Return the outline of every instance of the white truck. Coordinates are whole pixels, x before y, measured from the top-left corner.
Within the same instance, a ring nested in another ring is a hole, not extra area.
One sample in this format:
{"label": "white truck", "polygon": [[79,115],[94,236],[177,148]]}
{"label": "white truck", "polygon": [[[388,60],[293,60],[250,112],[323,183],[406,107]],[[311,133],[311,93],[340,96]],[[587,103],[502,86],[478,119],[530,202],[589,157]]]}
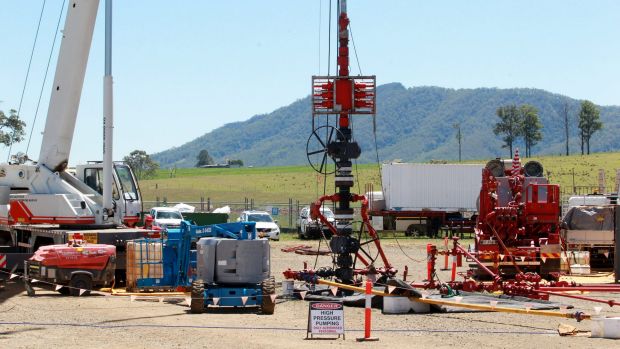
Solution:
{"label": "white truck", "polygon": [[[327,226],[316,219],[312,219],[310,212],[310,206],[306,206],[300,210],[299,215],[296,221],[296,225],[298,236],[301,239],[321,238],[323,234],[327,238],[331,238],[331,231],[327,227]],[[323,206],[320,209],[321,213],[325,216],[329,223],[334,224],[335,222],[335,215],[329,207]]]}
{"label": "white truck", "polygon": [[460,231],[473,229],[477,207],[477,202],[481,185],[481,175],[484,165],[472,164],[424,164],[402,163],[383,164],[381,169],[382,179],[382,192],[373,192],[367,193],[371,208],[370,213],[375,229],[403,231],[410,236],[424,235],[435,236],[443,225]]}
{"label": "white truck", "polygon": [[[25,156],[8,163],[0,164],[0,257],[7,261],[4,267],[10,269],[31,255],[39,246],[67,243],[75,232],[80,232],[89,243],[114,244],[119,252],[119,261],[124,261],[125,240],[146,236],[148,230],[133,228],[139,220],[142,209],[140,192],[135,178],[129,166],[112,162],[112,127],[111,24],[111,0],[106,1],[106,59],[104,79],[104,143],[103,160],[77,166],[75,176],[67,171],[76,120],[96,17],[100,0],[74,0],[69,2],[63,34],[38,162],[30,161]],[[125,264],[120,262],[116,269],[123,269]]]}

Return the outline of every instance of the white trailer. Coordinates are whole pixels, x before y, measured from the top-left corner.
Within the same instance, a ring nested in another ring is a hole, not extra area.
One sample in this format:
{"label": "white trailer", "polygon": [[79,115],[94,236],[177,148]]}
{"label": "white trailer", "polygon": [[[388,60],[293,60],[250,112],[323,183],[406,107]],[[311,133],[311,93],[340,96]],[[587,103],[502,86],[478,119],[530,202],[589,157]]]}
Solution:
{"label": "white trailer", "polygon": [[383,229],[388,230],[404,231],[409,235],[423,234],[436,235],[441,226],[472,228],[475,215],[477,211],[477,202],[481,185],[482,164],[433,164],[391,163],[382,165],[382,195],[371,195],[371,216],[376,217],[375,221],[383,220]]}

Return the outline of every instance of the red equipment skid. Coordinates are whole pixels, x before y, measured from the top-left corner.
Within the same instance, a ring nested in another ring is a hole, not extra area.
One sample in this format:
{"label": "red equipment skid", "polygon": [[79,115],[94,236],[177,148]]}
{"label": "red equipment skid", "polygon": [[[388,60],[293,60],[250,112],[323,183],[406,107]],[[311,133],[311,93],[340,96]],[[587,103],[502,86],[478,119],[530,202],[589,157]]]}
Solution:
{"label": "red equipment skid", "polygon": [[[536,272],[546,276],[560,271],[561,246],[560,241],[560,191],[558,185],[548,184],[545,178],[538,174],[533,176],[528,175],[521,165],[517,149],[510,169],[504,169],[502,162],[490,162],[483,171],[480,198],[479,215],[475,226],[477,256],[481,263],[501,274],[514,275],[521,272]],[[503,166],[498,171],[497,166]],[[536,167],[541,165],[535,162]],[[542,172],[541,166],[538,172]]]}
{"label": "red equipment skid", "polygon": [[35,253],[24,265],[26,287],[29,295],[35,295],[31,284],[36,280],[58,285],[69,286],[58,289],[61,294],[79,295],[89,291],[96,285],[107,286],[113,284],[116,264],[116,247],[111,245],[95,244],[86,244],[79,240],[75,240],[67,244],[42,246]]}

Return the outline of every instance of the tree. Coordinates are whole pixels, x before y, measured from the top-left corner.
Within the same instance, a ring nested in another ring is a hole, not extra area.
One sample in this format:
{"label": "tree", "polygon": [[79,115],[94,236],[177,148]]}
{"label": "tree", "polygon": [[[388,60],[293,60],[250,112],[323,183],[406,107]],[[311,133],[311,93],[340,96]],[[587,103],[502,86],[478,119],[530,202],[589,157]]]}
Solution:
{"label": "tree", "polygon": [[538,111],[535,107],[531,105],[525,104],[526,105],[521,105],[519,109],[521,116],[522,127],[521,134],[524,140],[526,153],[526,157],[531,157],[531,148],[538,143],[542,139],[542,135],[541,131],[542,126],[539,121],[538,115]]}
{"label": "tree", "polygon": [[3,145],[9,146],[14,143],[19,142],[24,139],[25,132],[24,128],[26,125],[19,117],[16,110],[12,109],[9,112],[9,116],[7,117],[4,112],[0,110],[0,144],[5,144]]}
{"label": "tree", "polygon": [[227,161],[228,165],[232,166],[236,166],[243,167],[244,165],[243,161],[240,159],[232,159]]}
{"label": "tree", "polygon": [[124,157],[123,159],[131,168],[134,173],[138,179],[144,179],[149,178],[155,175],[156,171],[159,167],[158,163],[154,162],[146,152],[142,150],[133,150],[129,155]]}
{"label": "tree", "polygon": [[212,157],[211,157],[206,149],[202,149],[204,150],[201,150],[197,157],[197,162],[195,166],[196,167],[201,167],[206,165],[210,165],[214,164],[214,161]]}
{"label": "tree", "polygon": [[587,154],[590,155],[590,140],[593,134],[598,130],[602,129],[603,125],[600,119],[600,112],[598,108],[590,101],[586,100],[581,103],[581,109],[579,115],[579,122],[578,126],[580,130],[580,135],[582,138],[582,156],[584,152],[584,143],[587,150]]}
{"label": "tree", "polygon": [[521,115],[517,106],[513,104],[513,105],[504,106],[497,109],[496,114],[500,118],[500,122],[496,123],[493,131],[495,135],[505,135],[502,139],[504,143],[503,148],[509,148],[511,159],[513,155],[513,144],[517,137],[521,136],[522,130],[522,122]]}

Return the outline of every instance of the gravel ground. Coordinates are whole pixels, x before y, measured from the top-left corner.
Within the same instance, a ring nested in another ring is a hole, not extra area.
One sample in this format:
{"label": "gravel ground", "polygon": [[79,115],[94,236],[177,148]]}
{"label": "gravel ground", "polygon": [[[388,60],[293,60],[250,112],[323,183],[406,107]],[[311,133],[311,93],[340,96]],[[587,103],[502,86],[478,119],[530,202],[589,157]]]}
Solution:
{"label": "gravel ground", "polygon": [[[590,330],[589,320],[579,323],[569,319],[486,312],[461,312],[445,314],[423,314],[383,315],[379,309],[373,309],[373,336],[380,338],[378,342],[357,343],[355,338],[363,336],[364,310],[359,308],[345,308],[346,340],[305,340],[308,308],[308,303],[297,300],[281,300],[274,315],[260,315],[253,311],[213,312],[202,314],[190,314],[187,304],[177,302],[139,301],[130,302],[130,298],[113,296],[64,297],[54,292],[39,290],[34,298],[27,297],[20,284],[9,283],[5,291],[0,291],[0,348],[33,348],[52,347],[75,348],[105,347],[143,348],[208,347],[254,348],[259,347],[279,348],[328,346],[349,347],[355,345],[367,347],[414,347],[519,348],[592,347],[597,348],[620,347],[620,341],[579,337],[558,337],[557,328],[560,323],[572,324],[582,330]],[[401,240],[402,251],[395,240],[386,240],[383,244],[390,261],[401,271],[408,264],[410,273],[409,280],[423,280],[425,272],[425,240]],[[302,269],[304,260],[313,266],[316,257],[280,252],[281,248],[301,243],[296,241],[272,242],[272,272],[278,281],[282,280],[281,272],[287,268]],[[592,313],[594,304],[565,298],[555,300],[574,305],[576,310]],[[620,310],[603,305],[603,315],[620,316]],[[330,257],[320,256],[318,266],[330,265]],[[620,299],[620,294],[606,295],[591,293],[596,297]],[[317,242],[302,242],[316,247]],[[449,277],[444,271],[439,277]]]}

